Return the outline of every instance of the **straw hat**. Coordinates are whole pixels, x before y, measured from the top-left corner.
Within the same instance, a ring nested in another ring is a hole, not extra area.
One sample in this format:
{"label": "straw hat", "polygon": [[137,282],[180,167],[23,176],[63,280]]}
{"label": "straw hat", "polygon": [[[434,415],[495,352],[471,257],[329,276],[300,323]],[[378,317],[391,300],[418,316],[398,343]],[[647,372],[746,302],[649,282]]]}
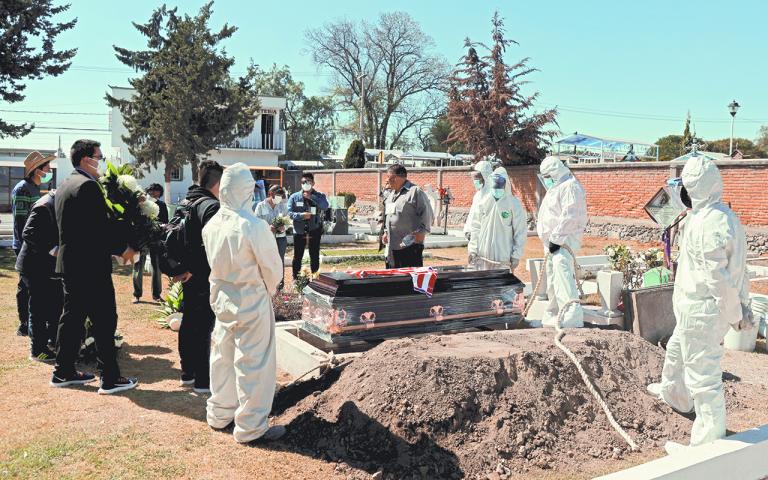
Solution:
{"label": "straw hat", "polygon": [[33,171],[37,168],[44,164],[55,160],[55,155],[43,155],[37,151],[33,151],[28,155],[24,161],[25,172],[24,175],[26,177]]}

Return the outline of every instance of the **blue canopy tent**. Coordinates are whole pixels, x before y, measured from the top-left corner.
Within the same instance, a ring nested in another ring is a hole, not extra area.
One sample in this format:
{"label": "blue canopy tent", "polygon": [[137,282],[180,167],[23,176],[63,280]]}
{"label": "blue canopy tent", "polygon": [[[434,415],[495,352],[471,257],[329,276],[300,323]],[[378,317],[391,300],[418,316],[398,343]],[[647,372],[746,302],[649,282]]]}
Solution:
{"label": "blue canopy tent", "polygon": [[658,160],[658,146],[651,143],[592,136],[576,133],[556,142],[557,148],[557,155],[561,157],[567,157],[570,163],[596,163],[626,161]]}

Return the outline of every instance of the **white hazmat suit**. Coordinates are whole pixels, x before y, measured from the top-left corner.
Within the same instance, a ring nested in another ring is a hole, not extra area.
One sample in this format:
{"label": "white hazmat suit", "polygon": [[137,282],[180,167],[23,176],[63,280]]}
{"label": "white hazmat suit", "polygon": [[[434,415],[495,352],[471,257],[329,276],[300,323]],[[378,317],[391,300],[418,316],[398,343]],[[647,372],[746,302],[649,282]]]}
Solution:
{"label": "white hazmat suit", "polygon": [[271,298],[283,277],[283,267],[274,238],[267,223],[256,216],[251,208],[255,183],[248,168],[242,162],[226,168],[222,176],[220,190],[220,209],[204,228],[202,234],[208,261],[210,265],[211,307],[216,316],[212,339],[210,366],[210,385],[211,395],[207,403],[207,421],[213,428],[224,428],[234,420],[234,439],[243,443],[262,437],[268,429],[268,416],[271,410],[276,381],[275,323]]}
{"label": "white hazmat suit", "polygon": [[692,207],[682,234],[673,298],[676,326],[667,348],[661,383],[649,385],[648,389],[676,410],[685,413],[695,409],[696,417],[692,427],[690,445],[695,446],[724,437],[726,432],[724,396],[720,363],[723,353],[722,341],[731,324],[737,329],[743,326],[742,318],[749,317],[749,282],[746,270],[746,239],[744,230],[737,217],[721,200],[723,189],[721,175],[715,164],[703,157],[691,157],[682,170],[682,181],[690,196]]}
{"label": "white hazmat suit", "polygon": [[[540,206],[537,221],[537,233],[544,246],[545,254],[550,253],[550,243],[560,246],[567,245],[575,253],[580,247],[587,220],[587,208],[585,191],[566,165],[559,158],[550,156],[544,159],[540,167],[540,173],[552,183]],[[579,299],[574,268],[574,258],[565,248],[559,248],[546,263],[547,294],[549,303],[541,323],[546,326],[556,326],[559,310],[569,301]],[[566,328],[579,328],[583,326],[583,311],[580,304],[575,304],[568,307],[564,315],[561,327]]]}
{"label": "white hazmat suit", "polygon": [[527,216],[520,202],[512,193],[510,180],[506,171],[503,167],[498,167],[485,182],[493,187],[494,179],[497,175],[504,179],[504,190],[499,199],[494,196],[493,191],[480,200],[474,215],[470,239],[468,247],[470,258],[475,257],[477,266],[482,269],[503,268],[500,264],[507,266],[513,269],[517,266],[524,253],[524,248],[527,237]]}
{"label": "white hazmat suit", "polygon": [[463,230],[464,235],[471,235],[473,223],[476,219],[476,212],[478,207],[491,193],[490,177],[493,172],[493,168],[490,162],[484,160],[476,163],[473,170],[480,173],[483,179],[483,185],[475,192]]}

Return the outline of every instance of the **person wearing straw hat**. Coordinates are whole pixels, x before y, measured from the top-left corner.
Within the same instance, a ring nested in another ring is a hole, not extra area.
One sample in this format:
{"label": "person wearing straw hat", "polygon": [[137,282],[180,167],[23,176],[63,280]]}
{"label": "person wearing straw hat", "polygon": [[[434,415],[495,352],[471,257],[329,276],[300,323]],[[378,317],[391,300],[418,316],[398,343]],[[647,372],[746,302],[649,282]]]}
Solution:
{"label": "person wearing straw hat", "polygon": [[[22,233],[33,204],[41,198],[40,185],[51,181],[53,175],[49,163],[55,159],[55,155],[44,155],[37,151],[32,151],[24,161],[24,178],[16,185],[12,191],[13,239],[12,246],[18,258],[23,242]],[[29,314],[28,310],[29,296],[28,289],[22,281],[20,276],[17,288],[17,306],[19,317],[19,326],[16,335],[23,336],[28,336],[29,320]]]}

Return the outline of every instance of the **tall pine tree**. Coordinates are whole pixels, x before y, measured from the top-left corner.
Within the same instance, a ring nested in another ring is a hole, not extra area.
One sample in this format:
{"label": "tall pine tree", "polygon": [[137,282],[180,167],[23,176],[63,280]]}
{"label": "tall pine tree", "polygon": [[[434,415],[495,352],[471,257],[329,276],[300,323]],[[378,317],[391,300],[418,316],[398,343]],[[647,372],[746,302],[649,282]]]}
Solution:
{"label": "tall pine tree", "polygon": [[693,136],[691,135],[690,126],[691,118],[690,111],[688,111],[685,124],[682,140],[681,139],[680,155],[684,155],[686,153],[686,149],[692,145],[693,141]]}
{"label": "tall pine tree", "polygon": [[129,81],[136,95],[129,99],[119,99],[107,94],[108,105],[120,108],[129,135],[123,137],[138,166],[146,170],[157,167],[162,160],[165,164],[166,192],[170,192],[170,175],[173,170],[190,164],[195,178],[199,160],[212,150],[252,131],[259,100],[253,91],[251,74],[233,81],[228,72],[235,61],[219,46],[220,42],[232,36],[237,27],[225,25],[217,32],[212,32],[208,25],[212,12],[213,1],[203,6],[196,17],[176,15],[177,9],[167,9],[165,5],[155,10],[146,24],[134,24],[135,28],[147,38],[147,50],[133,51],[115,46],[117,59],[144,75]]}
{"label": "tall pine tree", "polygon": [[[65,5],[54,7],[51,0],[1,0],[0,5],[0,100],[9,103],[24,101],[25,80],[42,78],[47,75],[58,76],[69,68],[77,49],[56,51],[54,45],[57,35],[74,27],[76,19],[63,23],[54,23],[52,17],[68,10],[71,5]],[[0,119],[0,138],[11,137],[21,137],[32,131],[33,125],[8,123]]]}
{"label": "tall pine tree", "polygon": [[[537,70],[528,66],[529,59],[525,58],[511,66],[506,64],[504,58],[507,47],[517,42],[505,38],[503,20],[496,11],[492,20],[492,48],[466,39],[465,44],[468,50],[451,79],[451,88],[449,92],[448,116],[452,130],[448,140],[463,142],[478,159],[493,154],[506,165],[533,164],[540,162],[556,131],[547,128],[550,124],[555,123],[556,109],[551,109],[536,113],[530,113],[539,94],[525,95],[520,88],[528,82],[524,77]],[[488,55],[481,58],[476,52],[479,47],[488,51]]]}

